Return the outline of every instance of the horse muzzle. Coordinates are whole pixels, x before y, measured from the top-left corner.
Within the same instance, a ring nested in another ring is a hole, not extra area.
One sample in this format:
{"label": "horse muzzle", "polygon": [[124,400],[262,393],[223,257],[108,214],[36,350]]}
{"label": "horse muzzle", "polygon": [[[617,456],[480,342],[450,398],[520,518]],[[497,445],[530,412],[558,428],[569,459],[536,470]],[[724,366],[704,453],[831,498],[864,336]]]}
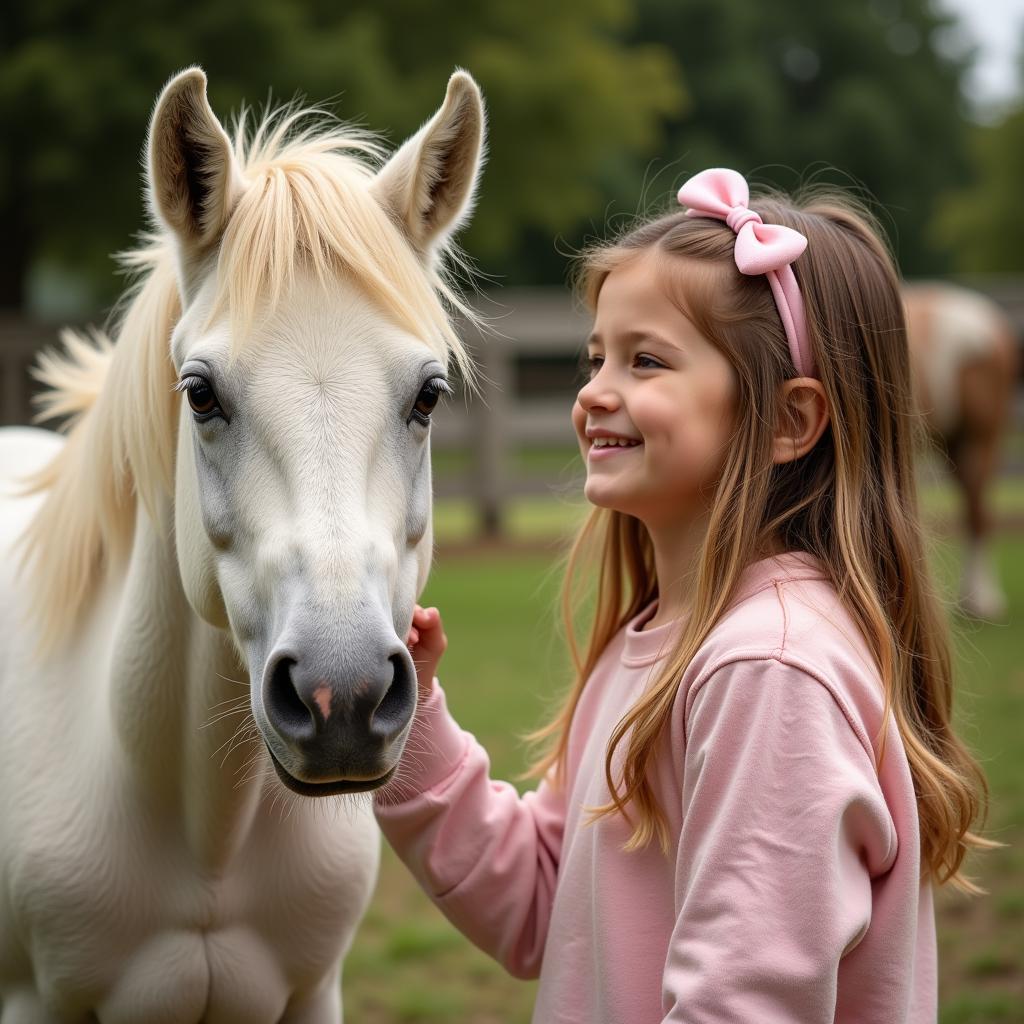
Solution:
{"label": "horse muzzle", "polygon": [[391,629],[361,633],[357,642],[331,646],[344,655],[332,657],[328,651],[295,641],[278,644],[267,659],[261,689],[263,715],[256,717],[280,781],[301,795],[318,796],[369,791],[387,783],[396,771],[416,706],[416,677],[411,655]]}

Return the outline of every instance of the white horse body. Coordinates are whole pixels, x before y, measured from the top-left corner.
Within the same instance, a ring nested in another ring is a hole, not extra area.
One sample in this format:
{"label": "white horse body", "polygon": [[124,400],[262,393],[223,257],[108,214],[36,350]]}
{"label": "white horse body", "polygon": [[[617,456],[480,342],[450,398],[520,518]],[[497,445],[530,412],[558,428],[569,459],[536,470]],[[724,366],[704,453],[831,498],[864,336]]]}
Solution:
{"label": "white horse body", "polygon": [[[243,670],[227,636],[197,618],[183,596],[174,553],[141,512],[131,566],[123,577],[108,579],[76,641],[40,668],[31,640],[17,620],[20,591],[11,574],[11,546],[38,498],[3,503],[4,567],[0,628],[5,638],[0,699],[9,712],[0,718],[0,776],[20,785],[0,787],[0,862],[12,904],[3,906],[0,948],[4,985],[2,1022],[88,1019],[87,1007],[103,1022],[258,1021],[339,1019],[339,966],[373,889],[379,843],[368,802],[333,808],[300,799],[286,816],[272,807],[281,790],[266,774],[236,789],[236,772],[248,758],[263,756],[256,738],[237,744],[226,763],[217,749],[231,740],[238,718],[214,719],[219,704],[237,699]],[[4,431],[0,463],[12,442],[24,456],[28,431]],[[44,459],[52,454],[54,437],[41,433],[30,444]],[[26,950],[10,931],[13,923],[33,940]]]}
{"label": "white horse body", "polygon": [[[158,215],[174,234],[180,300],[173,299],[173,267],[158,262],[138,302],[148,310],[181,302],[152,360],[134,357],[131,312],[113,351],[89,352],[54,372],[62,407],[82,416],[67,440],[41,430],[0,430],[0,907],[0,1024],[339,1021],[341,964],[375,882],[380,841],[367,795],[395,773],[414,706],[415,685],[403,640],[430,558],[430,485],[427,422],[446,353],[408,328],[362,286],[358,266],[325,280],[323,265],[296,265],[242,340],[235,329],[237,308],[218,315],[218,273],[209,272],[225,229],[255,189],[220,145],[201,73],[192,70],[170,82],[158,106],[151,138],[151,184]],[[466,214],[479,168],[483,116],[473,80],[458,74],[441,111],[373,178],[367,192],[399,226],[427,276],[432,251]],[[101,532],[100,498],[84,489],[81,538],[62,546],[62,517],[77,519],[73,472],[110,439],[107,509],[127,511],[125,558]],[[59,605],[62,569],[69,593],[63,619],[28,614],[34,573],[48,572],[47,600]],[[132,430],[153,432],[173,475],[165,488],[154,486]],[[176,377],[187,394],[142,423],[120,407],[145,386],[156,404],[166,402]],[[177,183],[160,176],[192,159],[181,218],[173,207]],[[147,382],[132,377],[139,366],[162,366],[169,379]],[[216,384],[214,415],[195,413],[206,398],[204,373]],[[43,491],[24,495],[23,478],[41,471]],[[223,222],[199,245],[195,240],[217,215]],[[174,146],[189,133],[184,161]]]}

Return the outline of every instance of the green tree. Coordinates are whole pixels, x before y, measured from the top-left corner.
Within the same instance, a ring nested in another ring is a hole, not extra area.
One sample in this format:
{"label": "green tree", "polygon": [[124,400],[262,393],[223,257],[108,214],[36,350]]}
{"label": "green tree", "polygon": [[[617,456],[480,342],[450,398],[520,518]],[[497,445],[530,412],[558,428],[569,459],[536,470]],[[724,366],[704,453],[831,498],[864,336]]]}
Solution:
{"label": "green tree", "polygon": [[992,126],[977,126],[972,139],[971,154],[976,173],[973,184],[948,196],[941,207],[934,233],[937,243],[953,252],[953,268],[960,272],[1024,272],[1024,206],[1021,202],[1021,183],[1024,179],[1024,109],[1019,109]]}
{"label": "green tree", "polygon": [[744,0],[639,0],[634,40],[659,40],[674,50],[684,69],[693,105],[669,127],[669,150],[678,180],[706,166],[732,166],[760,182],[789,190],[809,179],[860,188],[889,230],[904,270],[910,274],[944,270],[946,255],[929,246],[927,229],[941,194],[967,178],[966,141],[968,126],[961,89],[965,60],[948,54],[953,19],[936,11],[928,0],[849,0],[829,4],[816,0],[775,0],[767,4]]}
{"label": "green tree", "polygon": [[1024,205],[1021,201],[1021,183],[1024,179],[1024,33],[1018,53],[1018,100],[996,123],[974,126],[970,140],[971,184],[950,193],[941,205],[934,232],[937,243],[953,252],[953,268],[962,273],[1024,272],[1024,248],[1021,243],[1024,232]]}
{"label": "green tree", "polygon": [[144,226],[139,159],[151,105],[164,81],[179,68],[198,62],[210,75],[212,106],[223,116],[242,103],[302,94],[316,101],[334,97],[338,114],[385,132],[395,145],[436,109],[451,69],[461,65],[478,77],[489,105],[491,158],[474,224],[464,242],[486,272],[500,274],[531,232],[551,238],[602,203],[601,167],[622,152],[646,152],[657,147],[662,120],[681,111],[684,96],[678,67],[668,49],[654,43],[623,45],[630,9],[627,0],[497,0],[477,6],[448,4],[448,10],[412,1],[260,0],[241,6],[213,0],[204,3],[38,0],[4,6],[0,45],[0,124],[5,142],[0,160],[0,213],[6,236],[0,251],[0,307],[22,306],[30,268],[42,261],[78,268],[98,282],[112,282],[108,254],[126,247],[133,232]]}

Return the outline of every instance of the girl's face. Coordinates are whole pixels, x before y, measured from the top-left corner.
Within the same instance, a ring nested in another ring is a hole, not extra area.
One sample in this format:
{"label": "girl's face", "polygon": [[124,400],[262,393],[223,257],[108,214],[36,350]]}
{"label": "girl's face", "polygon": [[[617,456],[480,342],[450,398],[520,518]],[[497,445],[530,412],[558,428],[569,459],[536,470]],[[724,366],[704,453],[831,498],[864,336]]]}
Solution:
{"label": "girl's face", "polygon": [[600,291],[593,332],[587,344],[591,378],[580,390],[571,415],[587,469],[586,496],[591,503],[635,516],[649,528],[694,519],[706,511],[733,431],[737,375],[721,351],[703,336],[669,297],[663,256],[649,251],[608,274]]}

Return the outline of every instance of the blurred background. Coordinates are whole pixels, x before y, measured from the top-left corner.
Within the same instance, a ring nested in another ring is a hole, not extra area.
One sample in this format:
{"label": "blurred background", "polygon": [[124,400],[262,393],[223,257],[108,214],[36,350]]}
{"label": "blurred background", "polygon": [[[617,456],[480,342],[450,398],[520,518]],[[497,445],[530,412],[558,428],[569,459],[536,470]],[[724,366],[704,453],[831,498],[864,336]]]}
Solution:
{"label": "blurred background", "polygon": [[[565,288],[573,252],[639,214],[667,208],[684,177],[712,164],[735,167],[755,182],[789,188],[831,182],[853,191],[877,215],[907,279],[955,282],[992,299],[1007,318],[1018,353],[1024,320],[1024,0],[513,0],[457,4],[404,0],[254,0],[243,6],[224,2],[16,0],[0,12],[0,423],[27,422],[31,415],[29,366],[37,349],[55,342],[57,324],[102,323],[123,285],[110,255],[127,248],[145,224],[140,158],[153,101],[172,72],[198,62],[209,75],[211,104],[224,121],[241,109],[303,97],[382,134],[395,146],[436,110],[453,67],[466,67],[482,85],[489,113],[489,156],[474,220],[460,241],[478,269],[476,302],[497,336],[471,338],[487,380],[483,402],[462,396],[437,415],[435,442],[438,558],[425,600],[442,606],[452,644],[443,673],[454,713],[492,751],[495,775],[513,777],[527,761],[518,736],[537,725],[569,676],[554,620],[558,557],[581,512],[568,412],[588,321]],[[975,901],[943,894],[940,905],[942,1023],[1024,1020],[1024,632],[1024,440],[1019,389],[994,448],[995,473],[980,497],[964,496],[949,443],[921,454],[921,478],[935,569],[943,583],[958,644],[960,726],[987,769],[993,792],[989,833],[1009,845],[973,866],[990,895]],[[455,933],[386,854],[379,893],[346,967],[347,1020],[527,1022],[533,987],[509,979]],[[1003,602],[989,614],[964,614],[962,570],[971,547],[963,538],[970,500],[984,502],[984,540]]]}

